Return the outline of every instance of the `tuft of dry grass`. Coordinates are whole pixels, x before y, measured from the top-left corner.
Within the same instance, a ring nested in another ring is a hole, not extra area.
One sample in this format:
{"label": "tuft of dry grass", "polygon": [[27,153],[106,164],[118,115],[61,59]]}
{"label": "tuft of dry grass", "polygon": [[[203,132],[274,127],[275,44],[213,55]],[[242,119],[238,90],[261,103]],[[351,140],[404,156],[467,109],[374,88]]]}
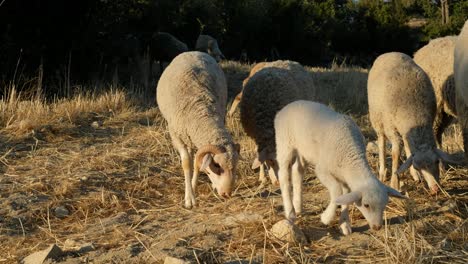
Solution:
{"label": "tuft of dry grass", "polygon": [[[327,205],[328,194],[315,177],[313,168],[309,168],[304,184],[304,214],[298,219],[298,225],[308,237],[308,244],[294,245],[282,242],[271,236],[269,230],[273,224],[283,218],[281,197],[277,188],[270,186],[259,186],[257,179],[258,173],[251,170],[250,165],[255,153],[255,144],[243,132],[237,114],[226,119],[227,126],[242,147],[238,173],[240,177],[233,197],[228,200],[218,197],[206,176],[200,177],[196,209],[187,210],[183,207],[184,183],[178,155],[172,146],[165,122],[157,108],[145,108],[143,103],[121,90],[112,89],[102,94],[81,94],[71,98],[47,102],[39,96],[26,98],[13,91],[0,101],[0,263],[15,263],[24,257],[53,243],[65,249],[67,239],[80,243],[93,243],[97,250],[85,254],[71,253],[58,262],[129,263],[162,263],[165,256],[169,255],[199,263],[372,263],[379,261],[386,263],[464,263],[467,257],[467,168],[450,167],[441,180],[447,195],[431,197],[422,185],[417,185],[407,178],[411,200],[407,202],[392,200],[386,209],[386,228],[377,232],[371,231],[359,211],[355,209],[350,212],[354,233],[346,237],[340,235],[336,223],[329,227],[320,224],[320,215]],[[321,90],[321,97],[339,111],[348,113],[355,119],[368,139],[376,138],[367,118],[365,87],[367,78],[367,69],[334,65],[334,68],[309,68]],[[231,94],[235,94],[251,66],[234,62],[223,62]],[[444,135],[444,146],[453,151],[459,151],[460,142],[459,131],[455,127]],[[69,216],[59,217],[54,210],[64,206],[69,212]],[[377,170],[377,157],[369,153],[369,162]]]}

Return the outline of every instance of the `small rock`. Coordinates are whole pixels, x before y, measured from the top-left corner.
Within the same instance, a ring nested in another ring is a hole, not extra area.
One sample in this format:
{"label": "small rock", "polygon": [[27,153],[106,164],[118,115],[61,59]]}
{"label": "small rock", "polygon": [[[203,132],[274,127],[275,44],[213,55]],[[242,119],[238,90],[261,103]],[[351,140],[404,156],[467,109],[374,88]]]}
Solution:
{"label": "small rock", "polygon": [[185,261],[185,260],[172,257],[168,256],[165,259],[164,264],[190,264],[190,262],[189,261]]}
{"label": "small rock", "polygon": [[92,122],[91,126],[94,128],[98,128],[102,126],[102,122],[97,121],[93,121],[95,122]]}
{"label": "small rock", "polygon": [[60,207],[55,208],[55,215],[59,218],[64,218],[68,216],[69,214],[69,210],[67,209],[63,206],[58,206]]}
{"label": "small rock", "polygon": [[91,243],[88,243],[81,245],[79,249],[78,248],[77,253],[82,254],[84,254],[95,250],[95,246]]}
{"label": "small rock", "polygon": [[307,242],[304,233],[296,226],[288,220],[286,219],[280,221],[273,225],[271,229],[271,233],[276,237],[281,240],[283,240],[289,242],[299,243],[304,244]]}
{"label": "small rock", "polygon": [[63,255],[63,251],[55,244],[52,244],[46,249],[32,254],[23,259],[22,263],[25,264],[41,264],[48,259],[57,260]]}
{"label": "small rock", "polygon": [[78,248],[78,244],[75,240],[71,239],[66,239],[63,246],[64,250],[76,250]]}
{"label": "small rock", "polygon": [[95,245],[94,247],[93,243],[80,243],[76,241],[71,239],[67,239],[64,243],[63,248],[64,246],[64,250],[75,252],[79,254],[84,254],[95,250]]}
{"label": "small rock", "polygon": [[132,257],[139,255],[144,249],[140,243],[135,243],[128,246],[128,248],[129,252]]}

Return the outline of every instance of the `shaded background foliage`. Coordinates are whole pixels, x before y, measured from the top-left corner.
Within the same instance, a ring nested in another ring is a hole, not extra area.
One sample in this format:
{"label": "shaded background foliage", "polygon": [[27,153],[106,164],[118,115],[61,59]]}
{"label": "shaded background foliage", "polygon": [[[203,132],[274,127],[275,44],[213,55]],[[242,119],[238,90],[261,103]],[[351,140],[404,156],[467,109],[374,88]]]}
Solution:
{"label": "shaded background foliage", "polygon": [[[367,67],[379,53],[391,51],[399,51],[411,54],[418,48],[432,38],[457,33],[468,16],[468,0],[449,0],[450,23],[441,23],[440,0],[235,0],[88,0],[72,1],[50,0],[5,0],[0,7],[0,80],[14,80],[19,74],[36,75],[39,69],[45,78],[45,84],[52,86],[70,79],[74,82],[84,82],[94,79],[109,79],[115,65],[126,65],[136,53],[143,54],[153,33],[159,31],[169,32],[186,43],[192,50],[198,35],[202,32],[217,38],[222,50],[228,59],[238,60],[242,52],[247,54],[249,61],[274,60],[271,52],[276,50],[281,58],[295,60],[308,65],[326,65],[336,58]],[[421,27],[409,27],[407,21],[414,17],[425,18],[427,23]],[[51,89],[51,94],[58,91]]]}

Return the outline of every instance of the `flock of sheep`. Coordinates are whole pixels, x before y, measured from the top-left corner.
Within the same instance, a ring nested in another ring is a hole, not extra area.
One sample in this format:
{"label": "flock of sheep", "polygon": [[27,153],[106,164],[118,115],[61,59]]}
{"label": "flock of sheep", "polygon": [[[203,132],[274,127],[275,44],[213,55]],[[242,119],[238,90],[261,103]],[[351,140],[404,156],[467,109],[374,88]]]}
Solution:
{"label": "flock of sheep", "polygon": [[[369,115],[371,123],[378,136],[379,158],[379,178],[374,174],[366,157],[365,139],[356,123],[348,116],[338,113],[321,103],[313,102],[318,90],[310,75],[299,63],[291,61],[262,62],[254,66],[243,85],[243,91],[234,99],[230,114],[240,107],[240,121],[247,135],[255,141],[257,148],[257,156],[251,165],[253,169],[260,167],[260,181],[266,181],[266,172],[274,184],[279,182],[286,218],[293,223],[297,215],[302,212],[302,181],[306,164],[314,165],[317,177],[330,193],[329,205],[320,217],[324,224],[331,223],[339,204],[341,208],[339,227],[345,236],[352,232],[347,207],[353,203],[363,214],[371,228],[377,230],[381,228],[383,220],[383,212],[390,197],[407,198],[400,193],[399,175],[408,169],[414,180],[425,181],[433,193],[439,191],[439,162],[457,163],[452,157],[441,150],[441,134],[453,116],[457,118],[463,132],[465,158],[468,152],[468,20],[458,36],[433,40],[415,54],[414,58],[399,52],[386,53],[376,59],[369,73],[368,88]],[[236,167],[240,157],[240,145],[235,143],[225,124],[227,101],[227,84],[223,71],[213,57],[203,52],[193,51],[182,53],[173,59],[160,78],[157,88],[157,102],[163,117],[167,120],[169,132],[174,146],[180,154],[185,180],[185,207],[190,208],[196,205],[195,195],[199,173],[205,171],[220,196],[229,197],[236,181]],[[386,185],[385,138],[392,142],[392,163],[390,187]],[[402,142],[406,155],[406,161],[399,165]]]}

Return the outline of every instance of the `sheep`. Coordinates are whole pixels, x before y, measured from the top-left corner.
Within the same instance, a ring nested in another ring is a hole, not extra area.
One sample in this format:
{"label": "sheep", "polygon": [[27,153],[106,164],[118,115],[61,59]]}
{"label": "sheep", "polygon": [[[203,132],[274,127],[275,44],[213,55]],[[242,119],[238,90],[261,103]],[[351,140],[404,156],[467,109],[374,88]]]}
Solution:
{"label": "sheep", "polygon": [[157,32],[152,35],[149,43],[150,61],[152,62],[156,60],[160,62],[160,72],[163,73],[163,61],[167,62],[171,62],[176,56],[184,52],[188,52],[188,48],[186,44],[170,34],[165,32]]}
{"label": "sheep", "polygon": [[212,37],[208,35],[199,35],[199,36],[196,42],[195,49],[195,50],[205,52],[209,54],[218,62],[225,58],[218,45],[217,40]]}
{"label": "sheep", "polygon": [[[243,80],[242,88],[244,88],[249,79],[257,72],[262,69],[269,64],[267,63],[269,62],[262,62],[255,64],[250,71],[248,76],[247,78]],[[237,94],[232,103],[229,111],[229,115],[232,116],[237,108],[237,107],[241,100],[242,96],[242,90],[241,92]]]}
{"label": "sheep", "polygon": [[445,129],[446,129],[453,119],[457,117],[455,103],[455,92],[453,74],[454,51],[456,36],[447,36],[442,38],[438,38],[430,41],[427,45],[418,50],[414,55],[414,61],[426,72],[430,79],[434,89],[436,100],[436,113],[433,127],[438,147],[442,147],[442,135]]}
{"label": "sheep", "polygon": [[[293,222],[298,214],[302,214],[302,180],[306,163],[315,166],[315,173],[322,184],[328,189],[330,196],[329,204],[321,216],[321,221],[327,225],[333,220],[338,205],[341,205],[340,228],[344,236],[352,233],[348,212],[348,206],[354,202],[364,216],[372,229],[379,230],[382,225],[382,215],[388,201],[389,196],[404,198],[399,192],[385,185],[377,179],[371,169],[366,156],[365,140],[358,126],[350,117],[338,113],[322,104],[310,101],[299,100],[286,105],[276,116],[274,122],[276,136],[277,160],[279,168],[279,179],[285,215],[287,219]],[[291,195],[291,182],[292,184],[292,198]]]}
{"label": "sheep", "polygon": [[456,94],[456,107],[458,115],[459,123],[462,129],[464,150],[465,154],[465,157],[468,161],[468,19],[464,25],[457,39],[454,51],[454,74]]}
{"label": "sheep", "polygon": [[[163,73],[158,83],[157,90],[157,102],[161,113],[168,123],[168,129],[174,146],[180,155],[185,178],[185,207],[190,208],[196,205],[195,197],[197,181],[200,170],[206,172],[218,194],[224,197],[229,197],[236,180],[236,168],[239,158],[240,146],[234,142],[224,123],[227,99],[227,86],[225,76],[218,64],[212,57],[205,53],[194,51],[180,54],[171,62]],[[191,161],[193,148],[197,148],[193,163]],[[193,169],[193,177],[190,176]]]}
{"label": "sheep", "polygon": [[[378,137],[379,157],[379,177],[381,181],[385,180],[386,169],[385,160],[385,138],[390,139],[392,146],[392,167],[391,186],[396,189],[400,189],[399,174],[411,167],[410,173],[415,181],[419,181],[422,176],[433,193],[438,192],[439,170],[438,164],[439,160],[454,162],[445,152],[437,149],[432,126],[436,110],[436,101],[434,91],[430,80],[426,73],[407,55],[399,52],[391,52],[379,56],[375,61],[369,73],[368,82],[368,93],[369,115],[372,127],[376,132]],[[403,141],[407,159],[398,169],[401,147],[401,139]]]}
{"label": "sheep", "polygon": [[[277,61],[271,63],[256,73],[249,79],[244,88],[242,94],[242,99],[239,104],[240,110],[240,120],[243,128],[248,136],[254,140],[257,146],[257,156],[252,164],[252,170],[264,165],[270,167],[269,174],[273,184],[277,184],[277,165],[275,157],[276,150],[274,138],[274,118],[277,112],[287,104],[293,101],[301,99],[313,99],[314,87],[312,77],[299,63],[291,61]],[[261,167],[260,177],[260,181],[265,182],[266,180],[262,173],[263,171]]]}

